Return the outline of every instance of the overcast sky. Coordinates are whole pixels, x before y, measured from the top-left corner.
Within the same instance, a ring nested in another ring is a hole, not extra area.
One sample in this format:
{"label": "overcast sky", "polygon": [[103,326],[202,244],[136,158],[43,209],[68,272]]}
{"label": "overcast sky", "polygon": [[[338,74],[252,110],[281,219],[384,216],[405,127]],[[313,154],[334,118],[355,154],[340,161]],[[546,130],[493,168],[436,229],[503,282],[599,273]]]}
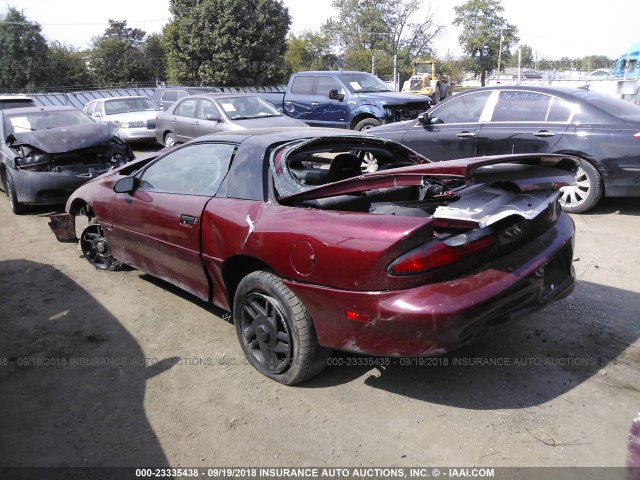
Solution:
{"label": "overcast sky", "polygon": [[[531,46],[540,58],[559,59],[563,57],[576,58],[591,54],[599,54],[615,58],[640,39],[638,24],[640,20],[640,0],[608,0],[604,3],[580,0],[502,0],[507,20],[518,27],[521,43]],[[159,32],[169,18],[168,0],[112,0],[96,2],[91,0],[9,0],[9,4],[24,11],[28,18],[41,24],[46,40],[56,40],[81,48],[86,48],[93,37],[103,33],[109,19],[127,20],[129,26],[141,28],[148,33]],[[292,17],[291,29],[295,34],[306,30],[315,30],[336,12],[331,8],[332,0],[283,0]],[[463,53],[458,44],[459,31],[450,25],[454,17],[453,6],[463,4],[465,0],[424,0],[425,6],[431,6],[437,23],[445,26],[445,34],[434,43],[437,54],[442,57],[448,55],[457,56]],[[5,13],[7,2],[0,10]]]}

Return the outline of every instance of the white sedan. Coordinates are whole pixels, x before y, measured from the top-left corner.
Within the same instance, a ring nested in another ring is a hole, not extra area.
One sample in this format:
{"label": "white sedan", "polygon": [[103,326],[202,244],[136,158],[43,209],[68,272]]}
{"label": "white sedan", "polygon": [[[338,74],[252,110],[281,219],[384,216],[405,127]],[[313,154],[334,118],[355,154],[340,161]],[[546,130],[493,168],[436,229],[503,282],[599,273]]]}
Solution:
{"label": "white sedan", "polygon": [[126,97],[117,97],[103,98],[90,101],[83,109],[84,113],[99,122],[116,122],[118,126],[118,136],[127,141],[140,141],[155,140],[156,115],[163,110],[148,98],[143,96],[128,96]]}

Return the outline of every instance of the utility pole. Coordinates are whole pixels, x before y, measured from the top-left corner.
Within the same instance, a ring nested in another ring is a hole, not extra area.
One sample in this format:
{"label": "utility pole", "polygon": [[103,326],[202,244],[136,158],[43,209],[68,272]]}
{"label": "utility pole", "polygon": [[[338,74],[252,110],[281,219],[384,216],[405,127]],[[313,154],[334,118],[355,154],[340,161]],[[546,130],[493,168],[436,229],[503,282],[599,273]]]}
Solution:
{"label": "utility pole", "polygon": [[499,50],[498,65],[497,76],[499,77],[501,69],[501,61],[503,42],[504,38],[503,37],[503,31],[507,30],[511,30],[511,28],[505,28],[501,27],[501,28],[495,30],[499,30],[500,34]]}

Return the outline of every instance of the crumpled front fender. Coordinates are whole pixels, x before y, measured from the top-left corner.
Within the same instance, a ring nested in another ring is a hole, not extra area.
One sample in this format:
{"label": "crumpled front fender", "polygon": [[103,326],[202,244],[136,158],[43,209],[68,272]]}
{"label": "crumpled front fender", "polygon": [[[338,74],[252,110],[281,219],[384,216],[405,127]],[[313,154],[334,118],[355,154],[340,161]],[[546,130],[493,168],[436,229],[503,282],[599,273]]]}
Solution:
{"label": "crumpled front fender", "polygon": [[68,213],[63,213],[61,214],[55,214],[50,216],[50,221],[48,224],[59,242],[72,243],[79,242],[75,232],[75,216]]}

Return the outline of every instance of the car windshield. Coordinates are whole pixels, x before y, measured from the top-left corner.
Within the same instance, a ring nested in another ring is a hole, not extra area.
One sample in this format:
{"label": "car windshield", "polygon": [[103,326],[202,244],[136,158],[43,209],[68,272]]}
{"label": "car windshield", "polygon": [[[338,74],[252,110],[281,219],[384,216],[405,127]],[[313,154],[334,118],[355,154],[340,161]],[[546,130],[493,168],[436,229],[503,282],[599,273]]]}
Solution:
{"label": "car windshield", "polygon": [[161,109],[157,105],[147,98],[132,98],[128,99],[116,99],[105,102],[105,109],[106,115],[113,115],[132,112],[147,111],[156,111]]}
{"label": "car windshield", "polygon": [[347,87],[353,93],[378,92],[386,92],[391,91],[390,87],[378,77],[368,73],[350,73],[348,74],[343,74],[341,77]]}
{"label": "car windshield", "polygon": [[54,111],[38,111],[26,113],[19,113],[5,116],[5,130],[6,134],[17,133],[71,126],[90,124],[95,123],[81,112],[76,110],[56,110]]}
{"label": "car windshield", "polygon": [[246,96],[233,97],[225,98],[216,100],[219,106],[231,120],[236,120],[283,116],[280,112],[265,101],[257,97],[244,95]]}

